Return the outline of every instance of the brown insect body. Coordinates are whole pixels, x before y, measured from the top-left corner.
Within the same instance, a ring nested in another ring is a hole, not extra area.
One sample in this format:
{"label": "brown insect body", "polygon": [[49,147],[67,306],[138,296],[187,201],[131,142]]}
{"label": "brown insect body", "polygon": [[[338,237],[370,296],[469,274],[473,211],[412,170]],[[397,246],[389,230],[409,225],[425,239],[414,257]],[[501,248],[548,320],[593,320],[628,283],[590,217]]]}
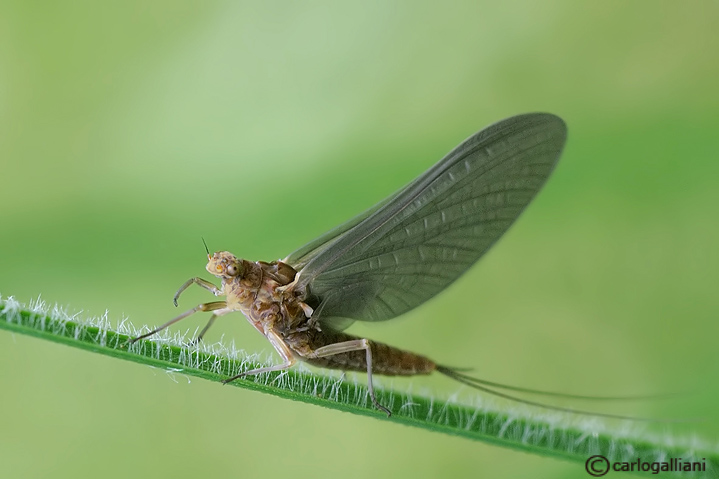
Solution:
{"label": "brown insect body", "polygon": [[[226,310],[241,311],[252,325],[266,337],[272,332],[276,332],[292,354],[296,358],[316,366],[329,368],[364,372],[368,369],[366,352],[362,349],[318,357],[312,355],[322,347],[363,339],[356,336],[333,330],[325,326],[321,328],[312,318],[312,311],[305,301],[307,293],[299,294],[291,287],[297,273],[292,267],[280,261],[270,263],[242,260],[227,252],[218,252],[208,259],[207,271],[222,279],[221,294],[226,295]],[[369,342],[372,358],[372,371],[377,374],[406,376],[424,374],[429,374],[436,369],[435,363],[428,358],[381,343]],[[228,274],[228,270],[237,274]]]}

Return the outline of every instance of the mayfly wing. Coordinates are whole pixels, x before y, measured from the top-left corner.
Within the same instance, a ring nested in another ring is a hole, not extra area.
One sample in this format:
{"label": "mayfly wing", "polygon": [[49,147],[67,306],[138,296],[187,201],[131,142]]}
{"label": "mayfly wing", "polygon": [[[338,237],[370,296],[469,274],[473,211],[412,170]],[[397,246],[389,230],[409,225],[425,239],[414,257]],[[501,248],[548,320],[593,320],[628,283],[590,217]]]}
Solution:
{"label": "mayfly wing", "polygon": [[297,270],[303,269],[311,259],[331,246],[338,238],[361,222],[394,197],[393,195],[367,210],[342,224],[299,248],[286,257],[282,261],[293,266]]}
{"label": "mayfly wing", "polygon": [[422,179],[425,175],[422,175],[398,191],[354,217],[306,244],[291,253],[285,258],[282,261],[293,266],[298,271],[304,268],[310,260],[321,253],[326,252],[335,241],[370,216],[386,205],[392,203],[397,197]]}
{"label": "mayfly wing", "polygon": [[319,301],[320,321],[333,325],[336,319],[382,321],[401,315],[426,301],[448,286],[481,257],[511,225],[533,198],[548,178],[558,160],[566,139],[566,126],[560,118],[550,114],[535,113],[512,117],[491,125],[470,137],[422,175],[388,198],[349,221],[289,255],[285,260],[299,270],[296,289],[309,291]]}
{"label": "mayfly wing", "polygon": [[304,268],[310,260],[321,253],[327,251],[332,244],[339,238],[380,209],[386,205],[393,202],[395,198],[422,178],[421,176],[408,185],[359,214],[354,217],[306,244],[291,253],[285,258],[282,261],[293,266],[298,271]]}

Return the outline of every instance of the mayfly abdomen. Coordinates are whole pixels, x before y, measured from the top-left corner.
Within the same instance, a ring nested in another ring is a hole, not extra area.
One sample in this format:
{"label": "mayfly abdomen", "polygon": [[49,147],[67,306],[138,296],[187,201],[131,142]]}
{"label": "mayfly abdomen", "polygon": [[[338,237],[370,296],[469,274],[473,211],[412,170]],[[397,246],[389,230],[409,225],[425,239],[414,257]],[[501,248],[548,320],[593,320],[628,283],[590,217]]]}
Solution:
{"label": "mayfly abdomen", "polygon": [[[287,344],[306,362],[315,366],[329,368],[363,372],[367,372],[367,358],[366,351],[359,350],[335,354],[331,356],[316,358],[307,357],[311,352],[325,346],[361,339],[356,336],[326,329],[320,331],[312,330],[287,336]],[[401,376],[424,375],[429,374],[436,370],[436,364],[428,358],[381,343],[369,341],[372,357],[372,371],[377,374],[389,376]]]}

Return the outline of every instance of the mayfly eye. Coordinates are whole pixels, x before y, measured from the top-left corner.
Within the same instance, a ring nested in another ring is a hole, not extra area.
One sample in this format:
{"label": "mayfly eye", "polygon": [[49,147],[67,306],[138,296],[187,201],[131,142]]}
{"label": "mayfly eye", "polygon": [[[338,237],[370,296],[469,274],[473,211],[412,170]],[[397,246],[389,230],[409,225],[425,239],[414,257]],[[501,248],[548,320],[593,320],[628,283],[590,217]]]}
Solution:
{"label": "mayfly eye", "polygon": [[227,268],[227,273],[232,276],[234,276],[237,274],[237,270],[236,266],[232,265],[229,265]]}

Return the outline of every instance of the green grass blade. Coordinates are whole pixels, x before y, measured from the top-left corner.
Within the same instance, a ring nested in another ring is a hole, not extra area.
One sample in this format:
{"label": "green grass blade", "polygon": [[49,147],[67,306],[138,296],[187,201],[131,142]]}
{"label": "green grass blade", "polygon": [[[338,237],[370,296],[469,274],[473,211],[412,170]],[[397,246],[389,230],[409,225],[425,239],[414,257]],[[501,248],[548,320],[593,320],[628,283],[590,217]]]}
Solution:
{"label": "green grass blade", "polygon": [[[288,371],[281,373],[269,373],[234,381],[232,385],[260,391],[281,397],[476,440],[546,456],[552,456],[584,463],[590,456],[603,455],[613,462],[650,461],[666,461],[670,458],[681,458],[685,462],[696,461],[705,464],[705,471],[696,473],[680,473],[675,477],[719,477],[719,451],[695,438],[679,438],[666,434],[652,435],[622,421],[604,420],[551,411],[538,413],[527,408],[492,409],[419,396],[395,390],[377,390],[378,399],[392,411],[391,419],[371,406],[365,385],[355,382],[303,372]],[[10,298],[0,299],[0,328],[139,363],[217,382],[242,371],[262,366],[256,357],[248,357],[236,350],[220,345],[187,346],[181,335],[164,332],[148,340],[142,340],[128,347],[128,340],[141,333],[125,320],[113,328],[106,316],[99,318],[81,318],[57,308],[49,308],[40,301],[25,306]],[[665,471],[663,477],[672,476]]]}

